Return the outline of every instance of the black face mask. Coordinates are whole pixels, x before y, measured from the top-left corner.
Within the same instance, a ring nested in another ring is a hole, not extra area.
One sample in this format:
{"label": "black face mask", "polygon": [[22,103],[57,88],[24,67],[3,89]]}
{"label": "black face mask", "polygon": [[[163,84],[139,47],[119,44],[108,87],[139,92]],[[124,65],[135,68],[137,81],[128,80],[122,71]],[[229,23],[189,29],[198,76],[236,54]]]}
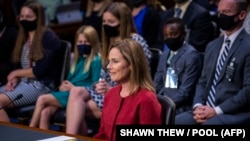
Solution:
{"label": "black face mask", "polygon": [[132,7],[138,7],[143,4],[143,1],[145,0],[130,0],[129,3]]}
{"label": "black face mask", "polygon": [[37,27],[37,20],[30,21],[26,20],[21,20],[20,22],[25,31],[34,31]]}
{"label": "black face mask", "polygon": [[179,37],[173,38],[168,38],[164,40],[164,42],[168,47],[169,49],[173,51],[177,51],[183,44],[183,41],[180,35]]}
{"label": "black face mask", "polygon": [[234,27],[241,21],[239,20],[235,22],[235,19],[234,21],[235,17],[241,12],[238,13],[234,15],[230,16],[224,14],[220,14],[218,18],[219,20],[219,26],[224,30],[230,30],[234,29]]}
{"label": "black face mask", "polygon": [[81,44],[82,45],[77,45],[78,51],[80,56],[81,55],[89,55],[91,52],[91,45]]}
{"label": "black face mask", "polygon": [[119,35],[119,30],[118,32],[119,25],[115,26],[103,25],[105,34],[107,35],[105,36],[111,37],[115,37]]}

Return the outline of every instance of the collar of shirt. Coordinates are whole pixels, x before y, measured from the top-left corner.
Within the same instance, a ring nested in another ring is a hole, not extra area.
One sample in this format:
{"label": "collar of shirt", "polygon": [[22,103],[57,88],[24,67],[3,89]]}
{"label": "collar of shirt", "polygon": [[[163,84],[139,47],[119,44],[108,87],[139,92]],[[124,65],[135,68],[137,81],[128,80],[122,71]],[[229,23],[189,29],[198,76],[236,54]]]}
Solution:
{"label": "collar of shirt", "polygon": [[175,7],[176,8],[180,8],[182,11],[180,17],[181,18],[183,18],[185,12],[189,5],[192,1],[193,0],[188,0],[187,2],[180,6],[176,4]]}
{"label": "collar of shirt", "polygon": [[179,50],[175,51],[170,50],[170,53],[174,55],[175,55],[179,52],[177,51]]}
{"label": "collar of shirt", "polygon": [[242,27],[235,32],[229,36],[226,36],[226,34],[224,34],[224,38],[222,46],[222,48],[221,48],[219,56],[217,60],[217,64],[218,64],[221,57],[221,55],[226,45],[226,43],[224,41],[227,39],[225,38],[229,38],[230,42],[229,50],[230,48],[231,50],[231,47],[233,44],[235,40],[239,34],[243,29],[243,27]]}
{"label": "collar of shirt", "polygon": [[226,34],[224,34],[224,40],[227,38],[229,38],[231,43],[230,42],[230,47],[229,47],[230,49],[232,45],[237,37],[243,29],[243,27],[242,27],[235,32],[229,36],[226,36]]}

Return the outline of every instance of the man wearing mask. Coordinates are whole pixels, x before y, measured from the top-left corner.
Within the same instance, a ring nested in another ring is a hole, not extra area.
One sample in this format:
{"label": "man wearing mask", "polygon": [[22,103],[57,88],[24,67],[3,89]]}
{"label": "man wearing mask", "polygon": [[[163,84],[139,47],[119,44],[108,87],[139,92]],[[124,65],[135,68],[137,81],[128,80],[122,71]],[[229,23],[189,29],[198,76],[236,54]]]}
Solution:
{"label": "man wearing mask", "polygon": [[[178,17],[180,18],[184,21],[187,34],[186,35],[186,41],[192,45],[200,52],[204,52],[205,48],[209,41],[213,40],[215,37],[215,30],[212,23],[212,18],[207,9],[196,3],[191,0],[174,0],[175,4],[176,5],[172,8],[168,9],[167,11],[162,14],[162,21],[161,28],[163,25],[164,21],[171,17]],[[160,34],[158,39],[162,39],[162,34],[161,36]]]}
{"label": "man wearing mask", "polygon": [[194,90],[201,72],[202,66],[201,56],[199,52],[191,45],[184,41],[186,32],[183,21],[179,18],[169,18],[165,23],[163,28],[164,42],[168,46],[170,50],[166,51],[161,55],[156,74],[155,73],[154,81],[156,89],[157,94],[165,95],[171,98],[175,103],[177,108],[176,110],[176,114],[179,114],[183,112],[191,109]]}
{"label": "man wearing mask", "polygon": [[204,64],[201,76],[197,85],[193,105],[193,110],[176,116],[176,124],[194,124],[211,125],[240,124],[250,124],[250,94],[250,50],[249,46],[250,42],[250,35],[244,30],[243,25],[245,19],[247,15],[247,4],[246,0],[220,0],[218,7],[218,17],[220,25],[223,31],[223,36],[219,37],[208,44],[204,59]]}
{"label": "man wearing mask", "polygon": [[0,8],[0,86],[5,84],[7,81],[7,76],[14,68],[14,66],[12,62],[11,61],[12,52],[15,45],[16,38],[17,34],[17,29],[6,24],[5,21],[5,17],[1,6]]}

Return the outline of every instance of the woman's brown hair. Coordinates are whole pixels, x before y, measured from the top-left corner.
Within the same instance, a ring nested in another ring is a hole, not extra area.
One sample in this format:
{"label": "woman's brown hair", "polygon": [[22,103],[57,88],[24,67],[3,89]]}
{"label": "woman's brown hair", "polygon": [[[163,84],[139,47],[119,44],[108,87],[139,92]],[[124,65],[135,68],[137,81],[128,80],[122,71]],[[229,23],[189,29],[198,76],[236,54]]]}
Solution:
{"label": "woman's brown hair", "polygon": [[[43,58],[43,51],[42,42],[42,38],[45,28],[45,17],[44,10],[42,6],[38,1],[34,0],[27,0],[23,5],[21,9],[25,7],[26,7],[32,10],[36,16],[37,17],[36,22],[37,20],[37,27],[35,30],[35,32],[33,40],[31,42],[31,49],[29,55],[30,60],[35,61],[39,60],[39,59]],[[13,53],[13,58],[12,58],[15,63],[19,62],[21,57],[22,48],[24,44],[28,39],[28,32],[24,30],[19,21],[19,30],[17,39]]]}
{"label": "woman's brown hair", "polygon": [[109,50],[109,51],[114,48],[116,48],[120,51],[124,58],[128,63],[130,65],[131,71],[129,78],[130,84],[130,92],[128,93],[132,94],[136,92],[139,88],[144,88],[149,90],[155,92],[155,90],[148,66],[147,60],[144,52],[143,49],[139,43],[134,40],[130,38],[127,38],[127,39],[116,41],[114,42]]}

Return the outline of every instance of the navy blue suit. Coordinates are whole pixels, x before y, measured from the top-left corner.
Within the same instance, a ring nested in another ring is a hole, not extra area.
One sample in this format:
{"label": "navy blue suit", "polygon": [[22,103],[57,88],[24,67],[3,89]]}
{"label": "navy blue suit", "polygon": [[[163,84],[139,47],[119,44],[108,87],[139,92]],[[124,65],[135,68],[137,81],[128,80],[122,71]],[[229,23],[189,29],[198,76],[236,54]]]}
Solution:
{"label": "navy blue suit", "polygon": [[[250,124],[250,61],[250,35],[245,32],[245,30],[242,30],[233,43],[230,50],[225,62],[222,68],[222,70],[218,79],[218,82],[215,88],[216,92],[215,97],[215,106],[219,106],[223,113],[213,117],[204,124]],[[200,103],[205,105],[208,95],[210,89],[212,84],[212,80],[213,80],[218,57],[223,43],[224,37],[219,37],[213,41],[208,44],[205,54],[204,61],[204,65],[200,79],[197,86],[193,104]],[[176,116],[176,124],[193,124],[195,123],[192,117],[192,113],[184,113],[184,115]]]}
{"label": "navy blue suit", "polygon": [[[185,42],[182,47],[178,50],[177,54],[173,57],[170,64],[168,66],[167,62],[170,52],[170,50],[162,54],[158,65],[157,71],[154,77],[154,82],[157,93],[158,94],[165,95],[169,97],[176,103],[177,109],[176,114],[186,111],[191,109],[193,97],[194,95],[195,87],[200,76],[200,75],[202,68],[202,62],[200,53],[192,46],[189,44]],[[170,66],[177,69],[178,71],[178,88],[165,88],[165,83],[167,68]]]}

